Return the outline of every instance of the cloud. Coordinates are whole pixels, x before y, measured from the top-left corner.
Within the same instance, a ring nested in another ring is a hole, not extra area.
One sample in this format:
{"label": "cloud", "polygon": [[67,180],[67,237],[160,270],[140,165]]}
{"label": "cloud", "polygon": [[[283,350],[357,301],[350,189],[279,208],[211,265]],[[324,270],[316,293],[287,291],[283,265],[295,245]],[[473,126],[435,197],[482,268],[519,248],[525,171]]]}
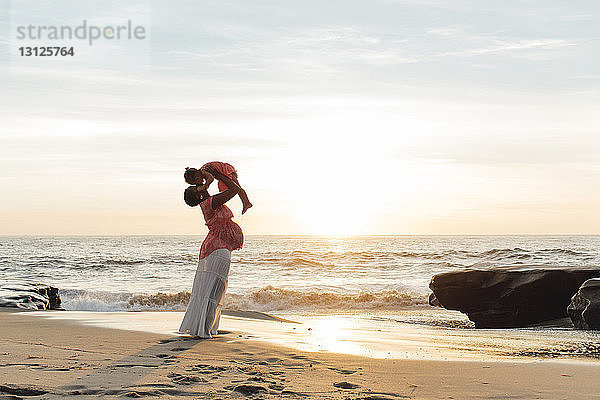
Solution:
{"label": "cloud", "polygon": [[338,47],[340,46],[359,47],[376,45],[381,43],[381,39],[375,36],[367,34],[354,27],[346,26],[333,26],[329,27],[311,29],[299,36],[290,38],[285,40],[286,45],[314,48],[315,47],[331,45]]}
{"label": "cloud", "polygon": [[426,35],[432,35],[437,36],[448,37],[463,36],[465,33],[465,27],[461,26],[446,26],[444,27],[433,28],[426,31]]}
{"label": "cloud", "polygon": [[537,50],[554,50],[570,46],[576,46],[577,44],[566,40],[558,39],[543,39],[533,39],[512,41],[496,40],[494,45],[482,48],[468,49],[453,53],[445,53],[445,55],[479,55],[493,53],[504,53],[519,52],[532,49]]}
{"label": "cloud", "polygon": [[561,165],[584,164],[597,169],[600,165],[600,160],[597,155],[600,150],[600,139],[592,135],[578,135],[545,137],[541,135],[534,137],[520,136],[515,134],[509,135],[493,135],[489,135],[443,138],[401,150],[398,155],[404,158],[409,157],[413,159],[436,163],[488,166],[511,166],[544,165],[555,168]]}

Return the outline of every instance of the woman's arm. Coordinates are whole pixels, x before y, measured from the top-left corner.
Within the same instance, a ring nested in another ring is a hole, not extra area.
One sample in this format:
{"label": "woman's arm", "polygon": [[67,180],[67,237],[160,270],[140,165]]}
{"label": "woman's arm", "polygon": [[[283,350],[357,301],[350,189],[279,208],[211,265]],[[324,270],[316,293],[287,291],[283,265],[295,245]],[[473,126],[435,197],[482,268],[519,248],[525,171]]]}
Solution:
{"label": "woman's arm", "polygon": [[212,202],[212,206],[213,210],[219,207],[224,204],[232,198],[237,195],[241,188],[231,179],[218,171],[213,167],[208,164],[205,168],[207,172],[214,176],[218,180],[223,182],[228,188],[227,190],[218,194],[213,197]]}
{"label": "woman's arm", "polygon": [[199,170],[203,178],[203,184],[198,186],[197,189],[198,191],[202,191],[207,189],[211,184],[214,180],[214,178],[212,174],[211,174],[207,171],[203,169]]}

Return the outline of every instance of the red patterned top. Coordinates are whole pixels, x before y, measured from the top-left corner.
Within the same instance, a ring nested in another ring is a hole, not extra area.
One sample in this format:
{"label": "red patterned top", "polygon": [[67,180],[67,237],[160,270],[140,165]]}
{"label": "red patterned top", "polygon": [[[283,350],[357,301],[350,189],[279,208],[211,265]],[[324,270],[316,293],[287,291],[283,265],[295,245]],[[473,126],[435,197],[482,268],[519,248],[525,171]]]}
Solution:
{"label": "red patterned top", "polygon": [[209,232],[202,244],[199,257],[201,259],[205,258],[215,250],[224,248],[231,251],[240,249],[242,248],[244,239],[242,230],[240,226],[232,221],[233,213],[226,205],[222,205],[215,210],[212,209],[212,200],[214,196],[212,196],[200,203]]}

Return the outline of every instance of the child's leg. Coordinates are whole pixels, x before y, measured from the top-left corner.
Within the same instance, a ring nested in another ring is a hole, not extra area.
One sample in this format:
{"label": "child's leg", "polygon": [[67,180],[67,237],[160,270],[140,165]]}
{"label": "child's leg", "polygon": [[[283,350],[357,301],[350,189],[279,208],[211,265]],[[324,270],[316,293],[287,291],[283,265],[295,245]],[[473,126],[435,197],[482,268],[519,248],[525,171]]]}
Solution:
{"label": "child's leg", "polygon": [[252,204],[249,200],[246,192],[245,191],[241,186],[238,180],[238,176],[236,172],[232,172],[232,180],[241,188],[238,194],[241,200],[243,205],[242,214],[244,214],[249,208],[253,206]]}

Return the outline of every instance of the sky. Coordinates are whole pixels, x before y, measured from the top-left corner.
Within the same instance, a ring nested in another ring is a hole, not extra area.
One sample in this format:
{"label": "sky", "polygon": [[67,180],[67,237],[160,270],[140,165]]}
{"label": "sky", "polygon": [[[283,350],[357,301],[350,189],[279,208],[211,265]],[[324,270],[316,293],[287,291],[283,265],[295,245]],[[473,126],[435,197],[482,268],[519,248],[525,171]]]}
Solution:
{"label": "sky", "polygon": [[[183,203],[183,169],[217,159],[234,165],[254,207],[241,217],[241,202],[236,198],[229,204],[246,234],[600,234],[600,3],[593,1],[440,1],[436,0],[228,1],[129,1],[127,7],[116,1],[35,0],[3,1],[0,6],[0,235],[204,234],[206,230],[200,210]],[[18,25],[80,25],[84,21],[104,27],[131,21],[147,30],[145,40],[98,40],[92,45],[80,40],[24,41],[16,39]],[[73,57],[20,57],[19,46],[74,46]]]}

